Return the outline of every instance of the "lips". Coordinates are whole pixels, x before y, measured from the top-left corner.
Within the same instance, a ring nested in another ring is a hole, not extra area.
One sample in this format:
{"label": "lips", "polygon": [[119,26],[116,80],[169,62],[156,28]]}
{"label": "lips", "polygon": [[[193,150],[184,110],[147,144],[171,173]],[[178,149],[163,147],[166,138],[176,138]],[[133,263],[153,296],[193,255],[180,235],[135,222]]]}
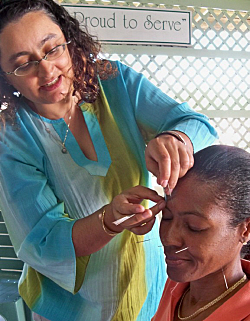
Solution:
{"label": "lips", "polygon": [[59,77],[55,78],[49,82],[44,85],[43,85],[39,88],[44,91],[52,91],[58,88],[61,84],[62,80],[62,76],[60,75]]}
{"label": "lips", "polygon": [[56,78],[52,81],[51,82],[46,84],[45,87],[47,87],[51,86],[57,82],[59,77]]}
{"label": "lips", "polygon": [[173,255],[169,255],[165,253],[166,257],[165,260],[168,266],[178,266],[187,262],[188,261],[190,261],[186,258],[182,258],[178,256],[178,257]]}

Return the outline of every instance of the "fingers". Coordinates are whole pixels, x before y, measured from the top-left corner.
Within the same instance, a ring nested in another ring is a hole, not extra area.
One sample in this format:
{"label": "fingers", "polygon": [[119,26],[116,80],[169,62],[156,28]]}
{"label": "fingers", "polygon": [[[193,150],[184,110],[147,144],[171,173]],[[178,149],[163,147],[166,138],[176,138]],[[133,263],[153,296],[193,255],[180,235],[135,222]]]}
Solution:
{"label": "fingers", "polygon": [[192,148],[190,148],[191,141],[189,144],[185,145],[174,137],[169,135],[162,135],[157,138],[150,141],[147,147],[145,154],[146,159],[146,163],[148,170],[152,172],[157,178],[157,183],[163,187],[169,186],[171,190],[175,187],[179,178],[185,175],[188,170],[192,167],[194,162],[193,157]]}
{"label": "fingers", "polygon": [[[157,183],[162,186],[165,187],[160,180],[164,175],[164,179],[168,180],[168,179],[170,175],[170,158],[168,153],[166,153],[166,149],[164,145],[157,139],[152,139],[148,144],[145,151],[145,157],[147,169],[155,176],[157,177]],[[160,164],[164,164],[164,173],[160,173]]]}
{"label": "fingers", "polygon": [[[162,200],[149,209],[145,209],[143,213],[133,214],[130,216],[122,216],[120,226],[125,229],[127,229],[134,232],[134,231],[139,232],[141,232],[138,234],[144,234],[144,231],[147,230],[147,233],[152,228],[154,223],[155,217],[165,206],[165,202],[166,201]],[[123,219],[124,217],[129,217],[124,221]],[[113,222],[116,226],[116,222]],[[152,222],[152,224],[148,223]],[[147,224],[147,227],[143,227],[146,226]]]}
{"label": "fingers", "polygon": [[130,229],[129,230],[135,234],[139,235],[143,235],[146,234],[152,229],[155,222],[155,217],[153,217],[150,221],[144,224],[144,222],[141,226],[137,227],[133,227]]}
{"label": "fingers", "polygon": [[[129,214],[138,213],[144,211],[144,207],[140,204],[144,198],[145,199],[150,200],[156,203],[162,200],[162,198],[156,191],[146,187],[138,185],[138,186],[133,187],[123,192],[114,198],[113,202],[114,206],[117,204],[119,212],[122,214]],[[131,205],[132,207],[129,206]]]}
{"label": "fingers", "polygon": [[142,222],[140,222],[140,225],[133,226],[129,228],[129,226],[127,229],[134,233],[138,235],[143,235],[147,233],[152,229],[155,222],[155,217],[165,206],[165,201],[161,201],[150,209],[150,210],[152,214],[151,218],[146,219]]}
{"label": "fingers", "polygon": [[133,227],[138,227],[145,223],[149,222],[153,217],[153,214],[151,210],[149,209],[144,209],[146,210],[142,213],[131,216],[130,217],[129,219],[122,223],[121,224],[122,227],[127,229],[131,229]]}
{"label": "fingers", "polygon": [[180,170],[180,172],[179,177],[183,177],[187,172],[194,164],[194,160],[193,153],[191,153],[189,149],[185,148],[180,148],[179,151]]}
{"label": "fingers", "polygon": [[[170,163],[170,173],[168,181],[169,186],[171,190],[175,187],[179,178],[185,175],[187,171],[191,168],[192,163],[190,160],[190,155],[188,154],[186,146],[182,143],[173,138],[174,142],[169,143],[167,147],[168,147],[169,158],[172,160],[168,163],[167,167]],[[164,164],[160,163],[162,164],[159,164],[159,168],[160,176],[162,175],[164,176]]]}
{"label": "fingers", "polygon": [[[106,222],[112,231],[111,225],[115,226],[119,226],[120,230],[126,229],[131,230],[135,228],[135,233],[144,234],[144,231],[150,231],[154,223],[155,217],[165,206],[165,201],[157,192],[146,187],[140,186],[135,187],[131,188],[116,196],[110,204],[109,207],[112,214],[109,216],[107,216]],[[149,209],[147,209],[139,203],[144,199],[148,199],[156,203],[154,206]],[[113,217],[112,221],[109,219]]]}

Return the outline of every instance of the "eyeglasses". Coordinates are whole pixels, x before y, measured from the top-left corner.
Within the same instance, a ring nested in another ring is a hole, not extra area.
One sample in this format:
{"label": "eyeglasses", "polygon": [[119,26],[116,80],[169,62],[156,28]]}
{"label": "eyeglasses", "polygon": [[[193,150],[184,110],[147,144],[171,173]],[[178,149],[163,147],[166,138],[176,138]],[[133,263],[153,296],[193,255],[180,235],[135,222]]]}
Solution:
{"label": "eyeglasses", "polygon": [[26,75],[34,73],[42,60],[51,61],[55,60],[61,56],[65,52],[66,46],[72,41],[68,41],[68,42],[58,45],[52,49],[46,54],[45,53],[44,57],[39,60],[30,61],[23,64],[18,67],[12,72],[6,72],[4,73],[8,75],[13,74],[16,76],[26,76]]}

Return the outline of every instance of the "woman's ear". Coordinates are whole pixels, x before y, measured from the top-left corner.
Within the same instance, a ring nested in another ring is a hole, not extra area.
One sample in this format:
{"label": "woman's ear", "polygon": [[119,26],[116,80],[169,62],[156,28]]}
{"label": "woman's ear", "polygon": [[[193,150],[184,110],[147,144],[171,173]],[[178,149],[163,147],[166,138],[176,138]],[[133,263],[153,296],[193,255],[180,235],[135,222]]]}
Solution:
{"label": "woman's ear", "polygon": [[242,244],[247,243],[250,239],[250,218],[248,218],[242,223],[241,228],[241,238],[240,240]]}

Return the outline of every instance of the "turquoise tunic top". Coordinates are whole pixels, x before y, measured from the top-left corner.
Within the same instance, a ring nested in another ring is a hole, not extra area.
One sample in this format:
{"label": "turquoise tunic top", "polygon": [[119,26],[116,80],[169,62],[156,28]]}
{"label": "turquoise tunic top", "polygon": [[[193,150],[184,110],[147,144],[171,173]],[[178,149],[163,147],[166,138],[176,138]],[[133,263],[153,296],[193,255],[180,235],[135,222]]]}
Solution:
{"label": "turquoise tunic top", "polygon": [[[93,161],[86,159],[70,130],[66,141],[67,155],[61,152],[62,143],[68,126],[63,119],[51,120],[39,117],[22,101],[16,115],[15,125],[7,124],[5,131],[0,133],[0,208],[4,217],[11,239],[18,257],[26,263],[19,283],[20,294],[32,310],[52,321],[148,321],[154,315],[161,297],[166,278],[164,256],[159,238],[158,223],[145,237],[146,242],[141,242],[144,236],[138,236],[126,230],[113,238],[102,250],[85,257],[76,258],[72,238],[72,228],[76,220],[89,215],[111,201],[115,195],[126,189],[136,185],[150,186],[150,176],[146,168],[144,152],[146,143],[158,133],[164,130],[178,130],[187,134],[193,142],[195,152],[212,143],[217,135],[205,116],[194,112],[186,103],[179,104],[160,91],[143,76],[117,61],[118,74],[114,77],[100,82],[101,93],[97,101],[92,104],[82,103],[81,108],[99,161]],[[50,128],[51,134],[47,132],[45,127]]]}

